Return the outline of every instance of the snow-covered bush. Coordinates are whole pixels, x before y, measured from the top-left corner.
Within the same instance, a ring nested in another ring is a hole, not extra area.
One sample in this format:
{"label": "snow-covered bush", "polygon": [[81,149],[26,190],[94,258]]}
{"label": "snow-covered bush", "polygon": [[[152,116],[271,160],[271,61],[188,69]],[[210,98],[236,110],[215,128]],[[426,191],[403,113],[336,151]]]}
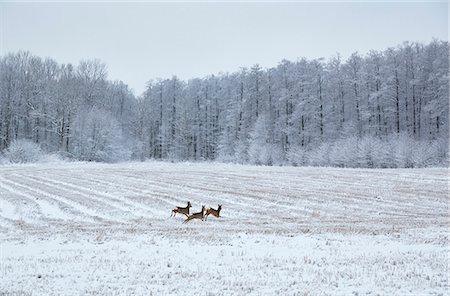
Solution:
{"label": "snow-covered bush", "polygon": [[272,145],[268,143],[253,143],[250,145],[249,152],[249,159],[252,164],[263,165],[273,165],[275,159],[275,163],[278,164],[277,161],[278,161],[276,156],[275,155],[276,153],[274,145]]}
{"label": "snow-covered bush", "polygon": [[[265,159],[262,159],[262,153],[267,154],[265,151],[266,150],[264,146],[261,144],[254,142],[253,141],[250,145],[248,153],[249,155],[249,159],[250,163],[258,165],[264,164]],[[267,156],[265,154],[264,158]]]}
{"label": "snow-covered bush", "polygon": [[374,146],[373,155],[374,163],[374,167],[379,168],[396,168],[395,161],[395,157],[393,151],[395,151],[396,142],[389,139],[382,140],[378,138],[374,138]]}
{"label": "snow-covered bush", "polygon": [[220,162],[232,162],[234,161],[235,149],[233,144],[234,144],[231,138],[227,133],[223,132],[220,138],[218,146],[217,156],[216,160]]}
{"label": "snow-covered bush", "polygon": [[247,163],[249,157],[248,154],[248,141],[244,139],[245,140],[239,140],[236,145],[235,153],[234,162],[239,163]]}
{"label": "snow-covered bush", "polygon": [[286,158],[285,157],[285,153],[283,153],[282,149],[279,145],[273,144],[271,146],[271,159],[272,165],[288,165],[288,162]]}
{"label": "snow-covered bush", "polygon": [[259,117],[250,133],[250,144],[248,150],[248,156],[250,163],[259,165],[263,164],[268,164],[269,159],[270,157],[270,153],[266,139],[267,135],[265,127],[266,120],[264,116]]}
{"label": "snow-covered bush", "polygon": [[409,168],[413,167],[413,163],[412,148],[414,147],[415,143],[412,138],[405,134],[402,134],[397,137],[390,138],[393,143],[394,141],[393,149],[393,153],[394,155],[393,159],[396,167]]}
{"label": "snow-covered bush", "polygon": [[145,144],[143,141],[135,140],[130,140],[131,144],[131,159],[136,160],[144,161],[145,159],[145,155],[148,155],[148,153],[145,153]]}
{"label": "snow-covered bush", "polygon": [[269,130],[268,129],[268,125],[269,125],[267,117],[262,114],[258,119],[250,134],[249,146],[248,151],[248,158],[249,162],[253,164],[264,165],[282,165],[286,163],[284,159],[284,154],[280,146],[275,143],[273,143],[273,139],[271,139]]}
{"label": "snow-covered bush", "polygon": [[125,141],[123,137],[121,128],[115,118],[104,111],[94,108],[86,112],[80,112],[76,117],[74,121],[73,138],[71,145],[75,158],[86,161],[111,162],[131,159],[131,151],[124,144]]}
{"label": "snow-covered bush", "polygon": [[397,167],[406,167],[406,168],[431,166],[440,165],[440,161],[446,157],[440,154],[440,148],[439,141],[434,141],[430,142],[426,141],[417,141],[405,134],[402,134],[397,137],[392,137],[390,140],[392,146],[393,156],[393,163],[395,163]]}
{"label": "snow-covered bush", "polygon": [[393,159],[394,159],[392,149],[393,144],[386,140],[381,140],[380,138],[371,136],[366,136],[359,140],[358,149],[358,157],[359,161],[356,167],[379,168],[384,168],[395,167]]}
{"label": "snow-covered bush", "polygon": [[289,163],[290,164],[294,166],[304,166],[308,164],[308,155],[307,150],[300,146],[294,146],[289,149],[287,156]]}
{"label": "snow-covered bush", "polygon": [[441,138],[436,141],[437,151],[437,155],[435,155],[438,165],[448,167],[450,166],[449,151],[449,144],[448,139],[444,138]]}
{"label": "snow-covered bush", "polygon": [[330,155],[331,147],[330,143],[323,143],[315,149],[311,151],[308,155],[309,164],[313,166],[329,166],[330,164]]}
{"label": "snow-covered bush", "polygon": [[346,139],[340,139],[335,142],[332,146],[330,152],[330,165],[338,167],[357,167],[359,162],[358,155],[358,147],[359,145],[357,137],[350,137]]}
{"label": "snow-covered bush", "polygon": [[382,139],[372,136],[365,136],[361,138],[354,136],[339,139],[331,143],[327,142],[322,143],[315,149],[309,151],[301,147],[292,146],[287,155],[290,164],[296,166],[310,165],[315,166],[354,167],[377,168],[407,168],[446,165],[441,159],[448,159],[448,148],[445,141],[417,141],[405,134],[401,134]]}
{"label": "snow-covered bush", "polygon": [[250,163],[260,165],[279,165],[283,164],[282,153],[277,146],[269,143],[260,143],[254,142],[250,145],[248,154]]}
{"label": "snow-covered bush", "polygon": [[439,164],[437,159],[438,153],[439,148],[436,142],[429,143],[423,142],[417,142],[413,147],[411,155],[412,162],[414,167],[420,167],[435,166]]}
{"label": "snow-covered bush", "polygon": [[371,168],[375,167],[374,162],[374,150],[377,149],[373,146],[375,142],[372,137],[366,136],[359,140],[358,151],[358,156],[357,154],[359,165],[359,167],[370,168]]}
{"label": "snow-covered bush", "polygon": [[44,154],[41,149],[40,146],[28,140],[23,139],[19,139],[12,142],[8,148],[5,153],[5,160],[10,163],[28,163],[37,162],[42,159]]}
{"label": "snow-covered bush", "polygon": [[0,165],[4,165],[9,163],[9,161],[5,158],[3,154],[0,153]]}

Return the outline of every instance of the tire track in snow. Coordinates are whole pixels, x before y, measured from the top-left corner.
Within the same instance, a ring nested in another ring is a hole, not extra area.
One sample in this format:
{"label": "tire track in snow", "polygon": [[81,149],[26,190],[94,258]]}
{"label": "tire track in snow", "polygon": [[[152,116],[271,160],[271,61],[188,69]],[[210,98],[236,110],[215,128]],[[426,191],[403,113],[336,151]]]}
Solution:
{"label": "tire track in snow", "polygon": [[[361,185],[360,188],[354,186],[359,185],[358,182],[349,182],[347,176],[345,183],[349,185],[339,190],[342,186],[343,182],[336,183],[334,180],[330,181],[327,174],[325,177],[321,175],[321,179],[304,181],[299,179],[298,182],[292,182],[287,186],[290,192],[297,188],[297,184],[301,184],[308,189],[298,188],[302,193],[302,198],[307,192],[311,195],[315,194],[319,196],[323,196],[326,201],[339,199],[351,207],[352,204],[361,204],[361,200],[364,200],[364,204],[369,208],[377,208],[384,207],[384,211],[389,211],[393,214],[398,213],[399,208],[405,211],[405,203],[411,199],[406,197],[401,200],[396,200],[392,199],[392,196],[388,195],[391,191],[377,184],[370,186]],[[407,215],[414,216],[417,209],[417,203],[413,206],[407,208],[410,211]],[[382,200],[377,200],[373,197],[380,195],[380,191],[385,198]],[[280,188],[283,182],[277,180],[278,188]],[[338,196],[336,196],[336,192],[340,192]],[[429,206],[424,205],[424,209]],[[363,193],[369,191],[369,194]],[[370,191],[367,189],[371,187]]]}
{"label": "tire track in snow", "polygon": [[[69,194],[62,194],[65,195],[81,197],[93,207],[97,209],[97,212],[107,213],[109,218],[117,221],[118,222],[124,222],[129,219],[118,218],[125,216],[132,216],[131,219],[138,218],[127,209],[111,200],[107,198],[100,198],[94,194],[87,194],[82,192],[82,190],[71,189],[69,184],[65,184],[61,182],[45,179],[41,179],[37,177],[33,177],[22,175],[22,178],[30,182],[35,183],[40,185],[45,184],[46,188],[51,188],[55,189],[59,193],[65,192]],[[125,215],[122,213],[127,213]],[[118,214],[121,212],[122,214]]]}
{"label": "tire track in snow", "polygon": [[73,208],[77,211],[91,218],[95,221],[97,220],[104,221],[102,220],[111,221],[115,221],[110,219],[110,217],[97,212],[82,204],[78,201],[76,202],[70,199],[53,194],[40,189],[31,187],[28,185],[19,183],[15,181],[8,180],[1,176],[0,175],[0,180],[15,187],[20,188],[29,192],[32,193],[44,196],[49,199],[53,199],[60,202],[67,204]]}
{"label": "tire track in snow", "polygon": [[[244,199],[249,200],[249,203],[239,203],[242,205],[252,204],[251,208],[261,208],[266,209],[272,207],[277,208],[277,212],[283,211],[283,212],[296,214],[301,217],[309,215],[313,212],[323,208],[323,203],[328,203],[327,198],[323,198],[323,192],[314,191],[313,194],[304,194],[308,192],[300,192],[303,194],[299,197],[298,192],[297,194],[285,191],[280,192],[267,189],[268,188],[257,189],[247,186],[241,186],[244,188],[236,188],[235,183],[227,186],[227,184],[222,184],[222,186],[216,186],[213,188],[207,186],[211,186],[211,182],[204,181],[204,186],[176,185],[175,186],[187,187],[203,191],[215,192],[228,195],[241,200]],[[327,211],[327,215],[333,216],[334,211]],[[173,185],[173,183],[160,180],[168,185]],[[254,192],[259,192],[263,194],[254,194]],[[259,204],[265,204],[265,206],[259,206]],[[306,204],[309,209],[305,210]],[[319,196],[320,198],[314,198],[314,196]],[[221,187],[228,187],[226,190]],[[183,182],[179,178],[177,181]],[[199,181],[195,184],[199,185]]]}
{"label": "tire track in snow", "polygon": [[[193,202],[200,204],[205,204],[208,199],[204,197],[211,195],[204,191],[212,191],[204,188],[180,185],[169,182],[161,182],[161,180],[156,181],[152,180],[146,180],[146,185],[150,185],[150,188],[158,187],[158,190],[164,190],[164,195],[167,196],[180,195],[180,190],[175,189],[178,187],[182,190],[186,197],[185,199],[189,199]],[[250,207],[247,206],[250,205],[242,200],[249,200],[248,196],[239,195],[234,192],[222,192],[221,200],[228,205],[227,209],[234,209],[235,211],[246,207],[247,213],[252,212],[254,217],[260,217],[264,215],[268,217],[276,217],[272,215],[268,216],[270,212],[266,210],[274,207],[274,203],[269,203],[265,206],[259,206],[260,203],[268,203],[264,199],[259,200]],[[132,175],[127,175],[125,179],[129,183],[135,185],[132,188],[142,185],[141,179]],[[185,203],[186,201],[182,199],[178,199],[178,203]],[[186,191],[186,187],[189,187],[195,190]],[[202,196],[202,199],[197,199],[197,196]],[[131,179],[139,181],[129,182]],[[195,195],[192,195],[192,191],[194,191]],[[229,206],[233,204],[235,207]],[[152,192],[157,191],[153,189]],[[210,205],[215,206],[214,203]],[[237,217],[240,214],[236,214]],[[173,202],[171,205],[174,206]],[[124,186],[122,182],[122,187]],[[217,200],[214,200],[215,203]]]}
{"label": "tire track in snow", "polygon": [[[146,195],[152,195],[157,194],[157,196],[164,197],[162,201],[169,206],[170,210],[175,204],[182,204],[186,202],[187,195],[182,198],[175,197],[178,196],[187,194],[193,194],[190,192],[174,190],[171,186],[177,186],[176,184],[168,183],[162,183],[155,181],[149,180],[145,180],[145,183],[140,181],[142,180],[137,177],[128,175],[124,176],[122,175],[123,178],[121,183],[120,188],[125,189],[138,191]],[[117,184],[110,178],[106,176],[102,176],[102,181],[100,182],[110,185]],[[194,198],[194,200],[197,199],[200,194],[196,194],[190,196]],[[95,177],[95,175],[86,174],[92,177]],[[200,200],[197,201],[200,203]]]}
{"label": "tire track in snow", "polygon": [[[9,215],[11,220],[23,220],[31,223],[35,222],[40,215],[41,214],[41,210],[39,206],[33,198],[29,198],[23,195],[4,183],[0,183],[0,188],[2,191],[2,197],[0,200],[0,204],[2,207],[4,214]],[[15,219],[12,217],[16,215]]]}
{"label": "tire track in snow", "polygon": [[8,190],[11,193],[22,197],[26,200],[34,203],[38,206],[39,210],[39,215],[36,217],[42,220],[54,219],[61,220],[76,220],[80,213],[79,212],[74,214],[72,213],[65,212],[64,209],[68,209],[70,212],[70,208],[67,204],[63,204],[65,207],[61,208],[57,205],[54,204],[48,200],[31,195],[23,191],[19,192],[12,187],[8,186],[4,183],[0,185],[4,189]]}
{"label": "tire track in snow", "polygon": [[[299,212],[299,208],[306,204],[308,208],[305,214],[309,215],[313,211],[321,211],[323,216],[324,204],[334,204],[334,207],[327,207],[327,214],[332,217],[336,217],[344,219],[348,219],[347,215],[352,209],[358,213],[352,216],[362,217],[381,213],[385,216],[399,216],[399,211],[409,213],[406,215],[415,216],[414,211],[417,211],[418,203],[405,206],[405,203],[401,200],[391,200],[392,196],[388,196],[379,201],[374,199],[374,195],[379,194],[380,189],[375,189],[377,193],[371,192],[365,193],[368,188],[359,181],[348,182],[349,177],[340,175],[335,172],[324,175],[321,171],[317,171],[315,176],[303,178],[297,182],[293,182],[283,183],[280,178],[289,180],[285,174],[276,178],[272,174],[270,178],[267,178],[275,188],[282,188],[271,195],[273,196],[273,206],[278,206],[280,202],[286,201],[286,198],[280,198],[280,191],[284,186],[291,190],[297,188],[296,184],[300,184],[308,189],[301,188],[301,193],[302,197],[299,201],[298,193],[291,193],[287,199],[290,203],[292,208],[295,213]],[[201,194],[213,184],[208,178],[216,180],[223,183],[224,177],[217,177],[216,174],[205,170],[197,173],[190,171],[182,171],[183,179],[174,179],[173,175],[179,178],[180,172],[176,171],[157,171],[146,177],[157,175],[165,180],[156,180],[159,187],[162,182],[173,188],[175,181],[178,187],[185,191],[187,186],[186,182],[202,186],[194,188],[200,190]],[[261,178],[257,175],[245,176],[233,174],[239,178],[251,180],[249,185],[246,189],[242,191],[239,197],[242,201],[242,192],[249,190],[254,190],[254,183]],[[339,185],[345,187],[340,194],[336,196],[335,192],[340,190],[328,184],[336,185],[336,182],[327,180],[329,175],[335,177],[344,178],[345,182],[339,181]],[[254,196],[255,204],[268,199],[267,195],[264,196],[258,195]],[[234,202],[235,196],[240,194],[237,192],[233,191],[228,202]],[[130,170],[118,170],[120,173],[129,175]],[[382,184],[385,180],[383,175],[377,182]],[[290,178],[299,178],[296,171]],[[372,188],[380,188],[380,184],[375,184]],[[227,176],[228,173],[219,172],[218,174]],[[140,175],[149,171],[139,171]],[[262,183],[258,181],[258,185],[268,185]],[[346,186],[347,183],[357,187]],[[235,180],[230,181],[236,186]],[[285,189],[281,195],[286,195]],[[364,179],[364,176],[355,179]],[[341,211],[344,206],[346,211]],[[138,182],[141,183],[142,176]],[[135,178],[135,174],[130,176]],[[212,190],[222,190],[222,188]],[[204,180],[200,183],[198,180]],[[318,196],[322,198],[314,197]]]}
{"label": "tire track in snow", "polygon": [[[337,182],[329,182],[328,175],[324,176],[320,174],[321,178],[317,179],[307,178],[306,187],[309,190],[301,189],[303,204],[306,195],[310,208],[313,202],[318,205],[314,209],[324,208],[322,204],[331,202],[337,204],[341,203],[348,209],[353,209],[358,211],[358,216],[362,217],[375,211],[387,213],[391,216],[399,215],[399,211],[412,218],[416,217],[418,207],[422,207],[426,212],[433,208],[427,203],[417,203],[411,202],[411,196],[406,196],[401,199],[396,200],[389,194],[391,191],[377,184],[371,186],[366,186],[360,182],[352,182],[348,181],[349,177],[344,176],[346,181],[339,184],[334,184]],[[254,191],[269,191],[266,189],[254,189],[255,180],[262,179],[255,175],[246,178],[253,181],[247,183],[247,190]],[[343,189],[337,197],[336,195],[336,188],[332,187],[346,184],[354,185]],[[300,184],[305,185],[305,181],[299,180],[299,182],[289,182],[287,187],[292,188],[296,188],[296,184]],[[271,191],[271,195],[278,200],[280,195],[287,195],[285,190],[283,193]],[[181,182],[190,182],[193,174],[189,172]],[[217,177],[213,174],[206,177],[215,179],[223,183],[223,177]],[[205,180],[205,172],[201,171],[202,175],[197,174],[196,179]],[[298,201],[297,194],[290,193],[289,199]],[[339,209],[327,209],[329,213],[335,214],[340,212]],[[383,200],[377,200],[374,197],[380,194],[380,190],[383,196]],[[279,183],[276,187],[281,188],[283,183],[277,178],[275,183]],[[386,179],[382,177],[377,181],[383,185]],[[323,198],[308,198],[308,196],[319,196]],[[274,179],[271,174],[271,178],[265,179],[273,182]],[[397,180],[394,180],[391,186],[395,186]],[[365,193],[369,187],[371,187],[371,192]],[[267,181],[266,184],[259,183],[260,186],[267,186]],[[228,175],[220,172],[219,175]],[[172,172],[166,172],[163,174],[169,174]],[[359,176],[361,180],[365,176]],[[233,175],[240,177],[238,174]],[[198,180],[195,184],[199,184]],[[267,195],[263,198],[267,199]],[[296,179],[299,176],[295,175]],[[320,187],[319,189],[313,189]],[[357,187],[353,186],[360,185]]]}
{"label": "tire track in snow", "polygon": [[[273,201],[267,201],[267,193],[265,196],[250,194],[246,191],[242,191],[239,193],[235,191],[225,191],[222,189],[216,189],[208,188],[207,185],[211,186],[211,182],[206,181],[203,182],[204,186],[195,186],[174,184],[175,181],[182,182],[182,180],[177,180],[172,177],[171,176],[170,181],[166,181],[167,178],[155,180],[155,178],[150,179],[147,175],[146,183],[152,183],[152,186],[162,187],[161,183],[166,184],[163,188],[165,188],[167,192],[169,187],[174,192],[180,192],[177,190],[173,190],[173,187],[179,187],[186,192],[186,187],[192,188],[200,191],[199,195],[206,195],[202,192],[208,191],[228,194],[232,197],[227,201],[233,203],[249,208],[247,205],[252,204],[250,208],[254,213],[254,216],[259,216],[270,214],[270,212],[266,210],[271,207],[277,210],[275,211],[280,213],[280,193],[277,192],[273,195],[278,194],[278,196],[274,196]],[[282,205],[288,213],[296,213],[300,218],[304,218],[306,216],[310,216],[313,212],[323,208],[323,202],[316,198],[311,198],[306,203],[308,205],[308,209],[301,211],[302,207],[295,204],[292,206],[286,206]],[[142,177],[137,177],[133,174],[125,174],[128,179],[138,180],[137,184],[142,186]],[[260,203],[266,203],[266,206],[262,207],[263,212],[254,210]],[[243,199],[253,199],[253,202],[248,203],[242,202]],[[337,213],[333,211],[328,211],[327,214],[331,217],[336,216],[328,213]],[[241,202],[236,202],[237,195]],[[317,205],[314,208],[312,201]],[[305,204],[305,199],[303,195],[303,203]],[[282,195],[286,196],[286,192],[283,192]],[[223,201],[227,200],[224,195]],[[291,199],[292,196],[287,196]]]}
{"label": "tire track in snow", "polygon": [[[103,185],[106,182],[107,186],[114,186],[122,188],[122,189],[126,188],[135,192],[138,191],[142,193],[150,194],[155,197],[155,192],[157,192],[154,188],[157,187],[165,192],[159,192],[158,195],[162,195],[166,197],[166,199],[173,200],[177,200],[174,202],[170,202],[167,200],[167,204],[166,208],[163,212],[162,218],[165,218],[173,207],[173,206],[177,204],[181,204],[185,203],[185,199],[179,199],[175,198],[170,194],[166,194],[167,191],[171,192],[175,192],[179,197],[180,191],[175,190],[170,186],[166,186],[157,182],[149,182],[147,179],[145,184],[151,183],[152,190],[148,190],[136,189],[138,188],[142,188],[143,183],[140,178],[132,178],[133,180],[138,179],[138,182],[130,182],[130,176],[126,176],[126,178],[122,178],[121,184],[122,185],[118,186],[116,181],[117,173],[109,171],[114,175],[114,180],[107,182],[105,180],[112,180],[103,175],[86,173],[82,175],[89,180],[93,180],[96,178],[100,178]],[[268,213],[267,211],[260,211],[262,212],[257,212],[253,215],[260,217],[265,214],[267,217],[275,217],[274,215],[267,216]],[[247,203],[237,202],[239,207],[234,208],[235,212],[244,206],[247,206]],[[206,202],[204,198],[198,201],[198,204]],[[196,200],[192,198],[191,202],[196,202]],[[236,199],[233,195],[231,200]],[[206,195],[202,191],[202,196]],[[227,209],[232,209],[232,207],[227,207]],[[173,185],[172,183],[167,185]],[[183,192],[184,195],[187,192]],[[195,212],[198,209],[194,209]]]}
{"label": "tire track in snow", "polygon": [[[192,198],[195,203],[215,203],[209,205],[216,206],[217,196],[227,204],[224,214],[233,220],[239,217],[240,224],[252,225],[261,231],[273,231],[274,227],[288,230],[293,227],[312,227],[319,230],[336,228],[343,229],[338,231],[359,229],[368,223],[377,228],[387,229],[390,224],[405,227],[422,227],[449,216],[444,211],[447,207],[448,197],[444,197],[445,177],[441,170],[429,175],[421,171],[413,174],[404,171],[392,172],[381,170],[349,170],[313,168],[284,168],[268,169],[264,167],[244,168],[237,166],[230,166],[195,164],[186,169],[185,164],[150,164],[111,165],[70,164],[42,169],[23,167],[17,167],[9,171],[22,173],[31,178],[36,177],[51,184],[42,191],[54,192],[65,186],[54,182],[65,182],[73,186],[71,195],[75,193],[77,187],[89,187],[105,195],[92,194],[108,203],[108,199],[127,208],[155,205],[154,209],[168,216],[173,205],[184,204],[186,198]],[[154,224],[164,229],[168,224],[161,220]],[[218,220],[218,225],[230,223],[228,219]],[[36,183],[28,179],[26,183],[32,187]],[[102,213],[108,209],[102,203],[103,207],[98,209]],[[84,194],[89,195],[90,191],[83,190]],[[375,199],[375,195],[380,195],[382,199]],[[266,225],[267,220],[276,222]],[[112,190],[102,191],[110,186]],[[37,183],[36,187],[46,185]],[[120,198],[127,202],[122,204]],[[66,198],[73,198],[70,194]],[[84,198],[80,200],[90,201]]]}
{"label": "tire track in snow", "polygon": [[[154,177],[150,180],[146,180],[146,184],[173,192],[181,192],[174,188],[178,188],[184,192],[188,188],[190,193],[194,192],[196,195],[203,196],[210,196],[210,194],[204,192],[214,192],[221,193],[225,194],[229,196],[242,198],[242,194],[244,193],[248,196],[248,192],[240,190],[233,191],[222,188],[223,186],[217,187],[212,188],[207,186],[211,186],[212,182],[204,181],[206,182],[196,182],[197,186],[191,185],[193,182],[186,183],[187,178],[175,178],[172,176],[168,182],[166,178],[151,176]],[[285,205],[279,203],[279,201],[277,200],[273,202],[266,200],[259,195],[255,196],[250,194],[248,198],[254,197],[260,203],[264,203],[268,206],[273,206],[275,205],[284,207]],[[136,184],[140,179],[134,175],[130,174],[125,174],[129,180],[133,179],[138,181],[132,183]],[[238,205],[243,205],[240,203],[235,203]],[[291,207],[287,206],[288,209],[291,210]]]}
{"label": "tire track in snow", "polygon": [[[123,182],[119,185],[117,185],[117,181],[106,182],[104,177],[97,174],[94,175],[84,174],[82,175],[85,177],[77,176],[76,180],[77,184],[80,179],[83,182],[92,182],[88,184],[92,187],[97,187],[98,183],[109,188],[114,187],[124,193],[122,198],[124,202],[133,204],[137,208],[142,212],[143,210],[144,212],[143,216],[152,217],[159,216],[163,218],[170,214],[170,210],[173,208],[174,202],[170,202],[167,200],[178,200],[174,203],[179,203],[182,199],[177,199],[170,196],[162,192],[150,191],[139,189],[135,186],[125,186]],[[143,201],[150,201],[155,202],[156,200],[159,204],[164,203],[166,210],[153,206],[147,205],[149,204]],[[150,198],[142,199],[142,202],[135,201],[135,197],[149,196],[150,194]],[[126,195],[130,196],[130,191],[134,197],[134,200]],[[101,178],[101,180],[95,179],[93,178]],[[68,182],[73,179],[66,180]],[[140,195],[136,195],[136,193],[140,193]],[[92,176],[87,178],[86,176]],[[92,184],[93,181],[96,184]],[[124,190],[128,188],[128,191]],[[116,196],[118,194],[113,194]]]}
{"label": "tire track in snow", "polygon": [[[146,190],[139,188],[143,183],[136,184],[130,185],[125,185],[124,181],[127,179],[121,179],[119,184],[115,173],[113,178],[109,174],[101,175],[98,173],[82,173],[84,174],[76,177],[77,181],[82,180],[88,183],[91,182],[95,182],[95,185],[100,184],[109,188],[113,187],[120,190],[126,194],[128,194],[131,192],[139,191],[144,193],[147,195],[153,193]],[[174,201],[178,202],[181,200],[174,197],[167,196],[167,198],[171,200],[170,205]],[[137,185],[138,187],[134,186]]]}
{"label": "tire track in snow", "polygon": [[2,199],[0,201],[0,219],[6,222],[6,226],[2,222],[2,226],[6,227],[15,225],[16,222],[21,219],[21,215],[18,212],[18,206],[8,200]]}
{"label": "tire track in snow", "polygon": [[[35,181],[39,182],[43,182],[50,186],[61,188],[66,191],[73,194],[77,194],[83,196],[87,198],[95,199],[97,202],[102,203],[107,207],[112,207],[125,213],[129,216],[134,216],[130,219],[135,219],[140,216],[149,217],[154,216],[148,213],[150,212],[155,212],[155,209],[148,207],[144,206],[129,199],[126,199],[115,194],[102,192],[92,188],[95,187],[91,182],[89,189],[87,189],[78,185],[78,182],[74,183],[71,182],[57,181],[47,178],[48,179],[31,176],[25,176],[28,178]],[[139,212],[139,215],[136,215],[135,212]],[[75,178],[74,180],[79,180],[79,178]]]}

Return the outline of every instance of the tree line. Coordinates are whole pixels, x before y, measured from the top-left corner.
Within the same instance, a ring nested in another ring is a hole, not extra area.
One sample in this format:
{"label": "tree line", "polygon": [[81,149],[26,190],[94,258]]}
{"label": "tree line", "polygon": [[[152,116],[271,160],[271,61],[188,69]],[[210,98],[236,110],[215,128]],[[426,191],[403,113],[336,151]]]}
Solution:
{"label": "tree line", "polygon": [[232,73],[225,73],[183,81],[177,78],[150,80],[141,96],[136,97],[124,82],[107,80],[106,66],[97,60],[81,61],[78,65],[60,64],[51,59],[43,59],[26,52],[11,53],[0,58],[0,151],[6,151],[14,140],[26,139],[39,145],[45,151],[74,159],[92,161],[112,161],[132,159],[205,160],[272,165],[325,165],[347,167],[410,167],[448,164],[449,83],[448,42],[435,40],[427,44],[406,42],[399,46],[382,51],[372,51],[365,55],[354,53],[344,61],[338,54],[326,60],[321,59],[289,61],[283,60],[276,67],[263,69],[258,65]]}

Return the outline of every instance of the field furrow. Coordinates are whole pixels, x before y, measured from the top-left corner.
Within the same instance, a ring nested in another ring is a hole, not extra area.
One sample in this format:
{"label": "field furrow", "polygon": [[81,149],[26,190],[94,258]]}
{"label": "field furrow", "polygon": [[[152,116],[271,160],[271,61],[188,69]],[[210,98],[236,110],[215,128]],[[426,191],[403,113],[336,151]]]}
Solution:
{"label": "field furrow", "polygon": [[[447,169],[358,169],[269,167],[222,164],[145,162],[116,164],[76,163],[56,163],[0,167],[0,241],[1,269],[0,294],[77,295],[186,295],[197,289],[203,295],[359,295],[366,294],[399,295],[444,295],[449,289],[447,256],[449,238],[448,185],[450,180]],[[193,204],[191,213],[199,210],[202,205],[215,208],[222,203],[221,217],[208,216],[207,221],[194,220],[183,225],[184,215],[170,216],[172,207],[185,205],[188,200]]]}

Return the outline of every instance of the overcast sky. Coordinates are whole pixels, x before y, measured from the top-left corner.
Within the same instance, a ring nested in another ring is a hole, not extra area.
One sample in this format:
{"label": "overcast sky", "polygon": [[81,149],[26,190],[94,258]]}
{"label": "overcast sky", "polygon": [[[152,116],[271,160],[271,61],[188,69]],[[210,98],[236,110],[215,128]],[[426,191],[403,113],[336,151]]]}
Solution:
{"label": "overcast sky", "polygon": [[119,79],[130,85],[138,95],[144,90],[146,81],[153,78],[169,78],[173,75],[186,79],[224,72],[233,72],[244,66],[249,67],[257,62],[264,67],[276,66],[282,59],[295,60],[300,57],[314,58],[321,57],[327,58],[339,51],[345,59],[354,51],[365,53],[372,49],[385,49],[399,44],[406,40],[428,42],[434,37],[448,41],[448,3],[444,2],[404,3],[377,2],[373,3],[208,3],[16,3],[0,3],[1,21],[0,50],[2,54],[13,51],[26,50],[42,57],[51,57],[62,63],[78,63],[81,59],[98,58],[107,64],[110,79]]}

